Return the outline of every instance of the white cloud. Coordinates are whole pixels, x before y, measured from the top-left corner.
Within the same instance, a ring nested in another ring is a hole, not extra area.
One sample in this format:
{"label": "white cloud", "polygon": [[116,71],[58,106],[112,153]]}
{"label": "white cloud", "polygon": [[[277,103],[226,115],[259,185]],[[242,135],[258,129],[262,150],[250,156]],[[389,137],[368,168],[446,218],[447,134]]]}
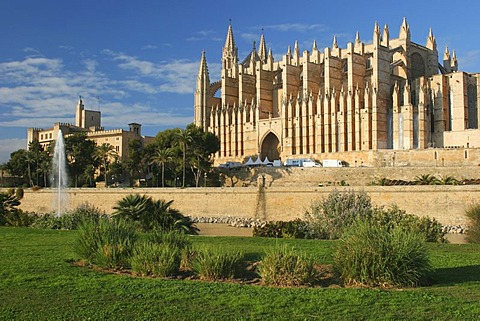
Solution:
{"label": "white cloud", "polygon": [[[270,29],[276,31],[285,32],[289,32],[289,31],[302,33],[304,32],[311,31],[322,32],[327,30],[328,29],[325,25],[319,24],[314,24],[292,23],[285,23],[283,24],[278,24],[263,26],[264,30]],[[259,29],[259,27],[254,27],[255,29]]]}
{"label": "white cloud", "polygon": [[7,162],[10,158],[11,153],[20,149],[26,149],[27,144],[27,140],[25,139],[13,138],[11,139],[0,139],[0,164]]}
{"label": "white cloud", "polygon": [[260,36],[259,34],[251,33],[243,33],[239,36],[244,39],[250,42],[256,41],[258,42],[260,38]]}
{"label": "white cloud", "polygon": [[150,50],[157,49],[157,46],[149,44],[147,45],[145,45],[140,49],[145,50]]}
{"label": "white cloud", "polygon": [[[138,78],[135,80],[124,81],[123,83],[131,89],[139,91],[143,89],[147,93],[151,94],[161,92],[183,94],[190,94],[194,92],[196,77],[199,66],[199,61],[181,60],[164,61],[157,63],[149,61],[141,60],[136,57],[127,55],[123,53],[107,50],[102,51],[107,55],[111,56],[113,60],[119,62],[118,67],[124,70],[135,72]],[[157,80],[159,82],[158,87],[139,81],[143,77]],[[220,64],[209,64],[210,70],[214,71],[216,76],[219,71]]]}
{"label": "white cloud", "polygon": [[[82,96],[87,109],[102,110],[102,126],[109,128],[126,128],[129,122],[138,122],[154,131],[156,127],[184,126],[192,121],[191,101],[185,106],[167,106],[171,103],[163,102],[164,93],[172,93],[193,95],[200,61],[182,60],[153,62],[108,50],[103,53],[109,55],[112,61],[123,72],[121,78],[111,71],[106,74],[102,59],[97,60],[87,55],[72,70],[64,60],[44,57],[29,57],[16,61],[0,62],[0,128],[7,130],[15,130],[24,138],[26,130],[22,133],[18,129],[31,127],[50,128],[57,122],[74,123],[74,112],[78,94]],[[25,139],[19,139],[11,142],[0,141],[6,161],[12,151],[25,147]],[[212,80],[219,77],[221,65],[213,62],[209,67]],[[144,98],[142,103],[134,102],[138,93]]]}
{"label": "white cloud", "polygon": [[478,67],[480,60],[480,50],[470,50],[472,51],[468,51],[464,54],[458,56],[458,59],[459,69],[468,71]]}
{"label": "white cloud", "polygon": [[98,64],[95,60],[89,59],[87,59],[83,61],[83,63],[85,66],[88,72],[93,73],[94,73]]}
{"label": "white cloud", "polygon": [[196,32],[190,37],[185,40],[190,41],[200,41],[207,40],[218,41],[222,41],[222,38],[217,35],[219,34],[215,31],[211,30],[203,30]]}

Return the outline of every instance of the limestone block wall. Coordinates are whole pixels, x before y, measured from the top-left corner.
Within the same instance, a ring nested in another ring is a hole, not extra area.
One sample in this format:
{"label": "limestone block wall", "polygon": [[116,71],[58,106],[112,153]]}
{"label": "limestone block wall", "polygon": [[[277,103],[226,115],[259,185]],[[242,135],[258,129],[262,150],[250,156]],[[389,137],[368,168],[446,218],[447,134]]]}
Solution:
{"label": "limestone block wall", "polygon": [[[386,187],[376,186],[354,187],[268,187],[259,189],[255,187],[231,188],[190,188],[186,189],[166,188],[144,189],[68,189],[69,207],[74,208],[83,203],[90,203],[110,213],[117,201],[129,194],[134,193],[144,194],[157,199],[174,200],[173,207],[179,210],[185,215],[214,217],[225,216],[249,217],[267,220],[290,220],[303,217],[305,210],[313,200],[326,198],[335,188],[343,190],[365,191],[370,195],[374,204],[379,206],[396,204],[409,213],[421,216],[426,215],[434,217],[443,224],[450,225],[463,225],[467,223],[464,214],[466,207],[473,202],[480,200],[480,186],[472,185],[468,186],[396,186]],[[55,191],[47,189],[36,191],[26,189],[20,208],[27,211],[44,212],[51,211],[51,200]]]}
{"label": "limestone block wall", "polygon": [[417,176],[428,174],[440,177],[452,176],[458,180],[473,179],[480,179],[480,166],[465,166],[461,167],[449,166],[439,166],[437,167],[389,167],[373,168],[369,167],[355,168],[350,167],[336,168],[306,168],[284,167],[279,168],[269,167],[254,168],[250,169],[222,170],[220,176],[222,182],[224,186],[242,187],[249,186],[256,186],[259,178],[264,174],[267,187],[276,187],[289,186],[301,188],[306,187],[318,187],[319,184],[326,185],[338,185],[342,180],[350,186],[368,186],[372,181],[384,178],[395,180],[414,181]]}

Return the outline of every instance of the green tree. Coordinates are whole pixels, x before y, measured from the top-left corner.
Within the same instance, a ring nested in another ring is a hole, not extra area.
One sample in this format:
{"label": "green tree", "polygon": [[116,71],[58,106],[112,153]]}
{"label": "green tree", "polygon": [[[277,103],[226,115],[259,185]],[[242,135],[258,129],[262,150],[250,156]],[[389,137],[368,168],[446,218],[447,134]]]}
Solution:
{"label": "green tree", "polygon": [[438,178],[433,175],[429,174],[422,174],[424,175],[420,175],[416,176],[414,181],[416,185],[438,185],[439,183],[439,182]]}
{"label": "green tree", "polygon": [[179,129],[176,135],[176,139],[177,143],[181,146],[182,150],[183,159],[182,164],[182,188],[186,187],[185,186],[186,163],[187,148],[189,147],[193,139],[191,131],[188,128],[184,130],[180,129]]}
{"label": "green tree", "polygon": [[155,153],[151,159],[151,162],[156,165],[161,167],[161,186],[165,188],[164,180],[165,182],[165,167],[167,163],[171,161],[172,157],[172,151],[169,149],[157,149]]}
{"label": "green tree", "polygon": [[187,130],[190,131],[192,139],[189,151],[189,163],[195,179],[195,186],[198,187],[200,178],[203,173],[207,173],[211,168],[213,161],[213,154],[219,150],[220,146],[220,141],[215,135],[209,132],[205,132],[202,128],[198,127],[193,124],[187,125]]}
{"label": "green tree", "polygon": [[65,146],[68,164],[70,173],[74,180],[74,186],[78,188],[79,179],[85,172],[88,165],[96,165],[95,160],[94,154],[95,150],[95,142],[87,139],[85,133],[73,133],[75,134],[65,137]]}
{"label": "green tree", "polygon": [[28,152],[24,149],[20,149],[11,153],[9,161],[5,165],[5,169],[13,176],[22,178],[23,183],[26,183],[28,178],[28,169],[29,167],[27,159]]}
{"label": "green tree", "polygon": [[133,187],[133,180],[140,177],[143,170],[144,160],[143,146],[141,140],[135,139],[128,143],[128,149],[127,156],[125,162],[125,166],[129,174],[130,184]]}
{"label": "green tree", "polygon": [[[96,146],[95,151],[95,156],[96,160],[100,163],[103,168],[103,173],[105,184],[105,186],[108,186],[107,171],[108,173],[108,164],[109,164],[111,160],[115,160],[119,157],[117,153],[114,146],[108,143],[103,143],[102,145]],[[102,167],[100,170],[101,174],[102,172]]]}
{"label": "green tree", "polygon": [[50,163],[49,162],[50,157],[44,149],[42,145],[36,140],[33,141],[28,144],[28,156],[27,156],[29,163],[28,162],[29,168],[29,179],[32,185],[33,181],[33,177],[35,180],[34,185],[40,186],[40,177],[43,173],[42,167],[45,168],[44,162]]}
{"label": "green tree", "polygon": [[90,164],[88,164],[85,168],[83,175],[84,179],[88,182],[88,186],[90,187],[94,186],[93,180],[94,180],[95,173],[96,169],[94,165]]}

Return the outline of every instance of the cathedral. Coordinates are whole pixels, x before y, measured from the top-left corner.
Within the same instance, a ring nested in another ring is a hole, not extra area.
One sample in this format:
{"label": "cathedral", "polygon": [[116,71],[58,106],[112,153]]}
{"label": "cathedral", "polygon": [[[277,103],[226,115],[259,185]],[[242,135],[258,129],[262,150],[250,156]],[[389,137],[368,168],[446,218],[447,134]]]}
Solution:
{"label": "cathedral", "polygon": [[459,71],[456,54],[446,48],[440,63],[434,34],[430,29],[424,46],[411,41],[410,27],[404,18],[397,38],[390,37],[389,27],[385,25],[383,32],[375,22],[372,42],[362,42],[358,31],[353,42],[348,43],[346,48],[340,48],[334,36],[332,46],[321,51],[314,42],[311,51],[301,51],[296,41],[293,50],[289,47],[281,61],[274,61],[272,50],[268,50],[263,32],[257,49],[254,42],[253,49],[243,61],[239,60],[232,25],[229,25],[222,54],[222,69],[219,81],[211,83],[205,53],[202,53],[194,97],[194,116],[196,125],[217,135],[222,143],[216,161],[241,160],[253,155],[271,160],[306,157],[320,159],[341,153],[342,155],[384,150],[417,150],[480,147],[480,140],[478,103],[480,92],[480,75]]}

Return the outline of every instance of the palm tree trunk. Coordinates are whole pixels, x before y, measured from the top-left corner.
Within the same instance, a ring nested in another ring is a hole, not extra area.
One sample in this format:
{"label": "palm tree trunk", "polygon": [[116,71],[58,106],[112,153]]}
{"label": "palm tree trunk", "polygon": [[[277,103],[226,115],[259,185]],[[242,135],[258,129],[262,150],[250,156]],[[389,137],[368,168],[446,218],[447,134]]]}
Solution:
{"label": "palm tree trunk", "polygon": [[107,172],[106,165],[107,167],[106,162],[104,157],[104,163],[103,161],[104,165],[103,163],[104,167],[104,173],[105,187],[108,187],[107,176]]}
{"label": "palm tree trunk", "polygon": [[183,144],[183,173],[182,184],[182,188],[186,187],[185,186],[185,175],[186,159],[186,147],[184,142]]}
{"label": "palm tree trunk", "polygon": [[162,187],[166,187],[164,185],[164,170],[165,164],[162,163]]}

